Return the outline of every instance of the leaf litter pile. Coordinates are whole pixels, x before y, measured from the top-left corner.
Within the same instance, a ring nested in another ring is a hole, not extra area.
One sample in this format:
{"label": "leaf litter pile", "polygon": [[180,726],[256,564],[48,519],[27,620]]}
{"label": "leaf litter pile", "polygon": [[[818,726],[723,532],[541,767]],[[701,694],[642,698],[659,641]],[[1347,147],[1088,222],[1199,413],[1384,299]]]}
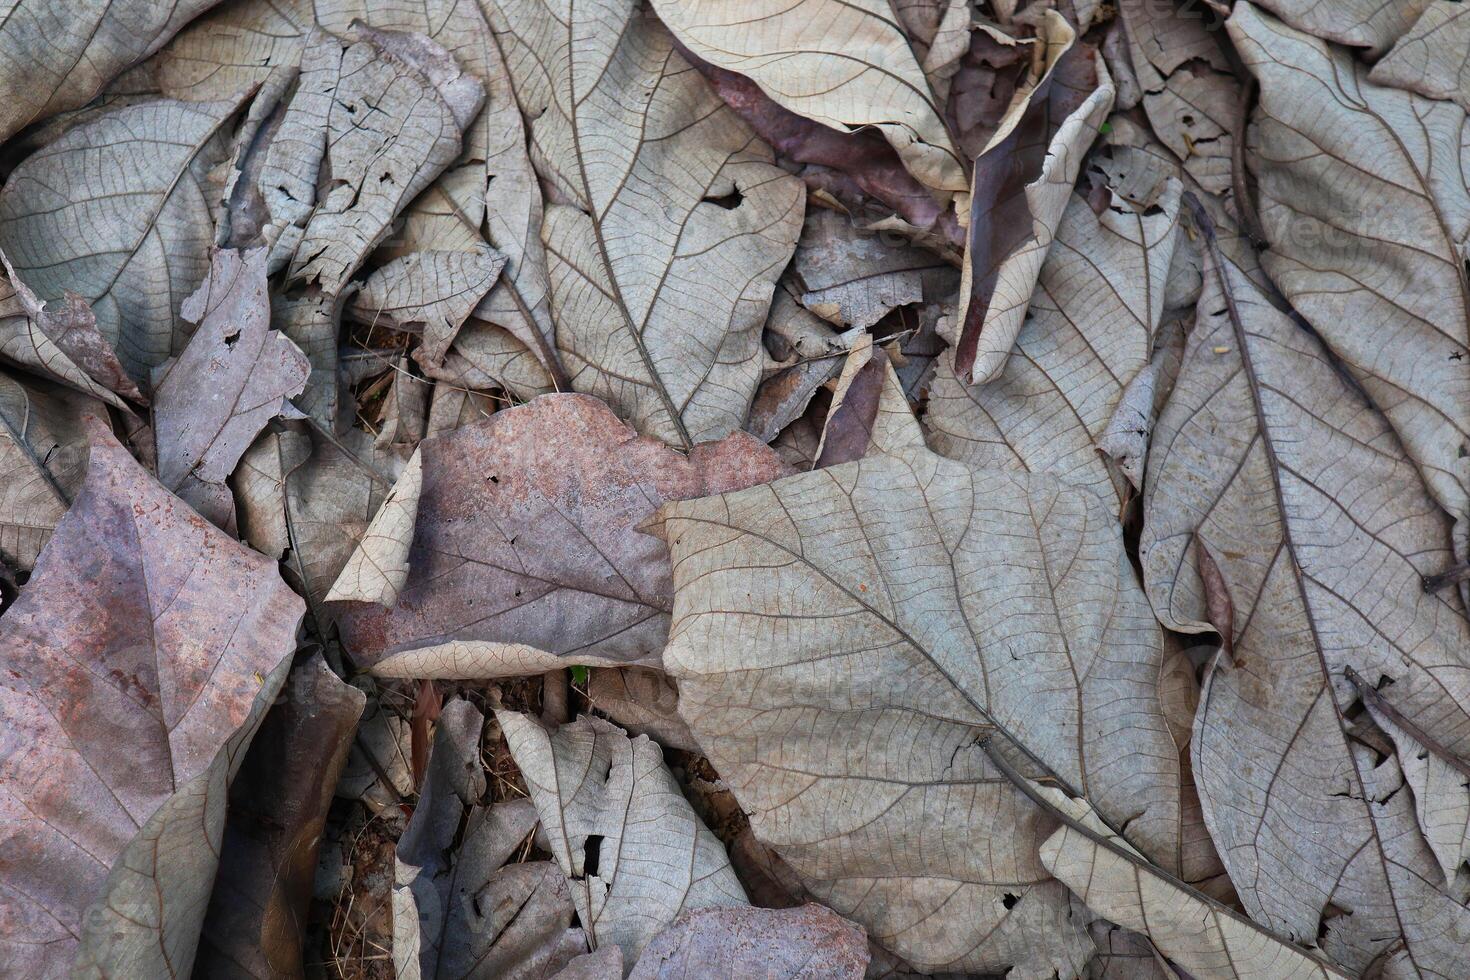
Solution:
{"label": "leaf litter pile", "polygon": [[7,977],[828,978],[927,976],[1120,979],[1470,978],[1470,3],[1453,0],[197,0],[0,1],[0,747],[0,974]]}

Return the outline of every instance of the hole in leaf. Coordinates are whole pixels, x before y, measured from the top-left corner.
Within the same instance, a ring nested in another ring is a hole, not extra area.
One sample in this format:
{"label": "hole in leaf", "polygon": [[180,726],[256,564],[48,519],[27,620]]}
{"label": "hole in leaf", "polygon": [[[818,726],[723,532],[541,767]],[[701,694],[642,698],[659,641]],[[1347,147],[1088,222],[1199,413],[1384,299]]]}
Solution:
{"label": "hole in leaf", "polygon": [[588,877],[597,875],[599,870],[600,856],[600,850],[604,839],[603,835],[589,835],[584,845],[584,851],[583,874]]}
{"label": "hole in leaf", "polygon": [[722,196],[705,197],[702,202],[715,205],[726,210],[733,210],[739,207],[743,201],[743,196],[737,188]]}
{"label": "hole in leaf", "polygon": [[1013,909],[1020,900],[1019,896],[1011,893],[1005,893],[1002,900],[1004,907],[1008,910]]}
{"label": "hole in leaf", "polygon": [[237,329],[225,335],[224,340],[225,345],[229,348],[233,348],[240,338],[240,331]]}

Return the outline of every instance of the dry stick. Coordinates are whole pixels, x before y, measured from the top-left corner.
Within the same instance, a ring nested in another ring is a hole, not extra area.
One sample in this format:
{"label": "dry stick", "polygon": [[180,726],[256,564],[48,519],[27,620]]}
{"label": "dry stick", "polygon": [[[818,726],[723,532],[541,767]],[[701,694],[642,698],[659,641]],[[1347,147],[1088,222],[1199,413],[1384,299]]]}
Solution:
{"label": "dry stick", "polygon": [[1449,765],[1466,776],[1470,776],[1470,765],[1408,718],[1389,702],[1378,689],[1371,685],[1351,666],[1344,666],[1344,675],[1354,685],[1365,704],[1371,709],[1381,713],[1426,749],[1438,756]]}

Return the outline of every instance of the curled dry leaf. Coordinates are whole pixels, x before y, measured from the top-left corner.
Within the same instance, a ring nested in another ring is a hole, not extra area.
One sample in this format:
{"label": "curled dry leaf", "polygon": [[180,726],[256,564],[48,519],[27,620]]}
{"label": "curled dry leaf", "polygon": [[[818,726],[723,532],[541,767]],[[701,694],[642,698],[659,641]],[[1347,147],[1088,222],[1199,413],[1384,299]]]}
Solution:
{"label": "curled dry leaf", "polygon": [[[726,436],[744,424],[763,367],[759,338],[776,279],[790,258],[801,224],[805,196],[799,181],[772,165],[772,155],[674,50],[666,30],[630,0],[580,0],[555,11],[540,0],[496,0],[487,12],[507,58],[518,101],[530,122],[532,159],[558,203],[547,208],[541,235],[548,252],[552,310],[557,326],[557,343],[574,389],[601,397],[642,432],[686,449],[700,441]],[[601,37],[606,43],[572,45],[572,38]]]}
{"label": "curled dry leaf", "polygon": [[886,351],[874,345],[870,336],[862,335],[845,361],[822,430],[813,466],[822,468],[856,460],[874,452],[892,452],[925,445],[923,436]]}
{"label": "curled dry leaf", "polygon": [[1134,206],[1106,187],[1106,205],[1098,214],[1080,194],[1072,193],[1046,256],[1005,373],[983,384],[970,385],[951,355],[941,355],[926,418],[933,446],[938,452],[972,465],[1050,472],[1109,498],[1123,499],[1129,486],[1098,450],[1100,443],[1141,467],[1153,405],[1152,374],[1147,374],[1165,304],[1166,283],[1176,245],[1181,185],[1171,176],[1156,200]]}
{"label": "curled dry leaf", "polygon": [[1369,79],[1375,83],[1405,88],[1436,99],[1452,99],[1470,111],[1470,10],[1464,4],[1447,0],[1432,0],[1408,32],[1399,38],[1390,52],[1374,65]]}
{"label": "curled dry leaf", "polygon": [[667,633],[672,591],[664,544],[637,529],[666,500],[703,496],[775,479],[787,472],[779,457],[744,432],[694,448],[687,457],[626,427],[605,405],[585,395],[550,395],[421,444],[422,486],[412,532],[394,530],[396,541],[411,540],[407,574],[393,609],[358,603],[337,607],[344,642],[356,660],[387,676],[466,678],[517,675],[575,663],[656,665]]}
{"label": "curled dry leaf", "polygon": [[47,976],[65,973],[75,957],[83,975],[164,975],[170,968],[186,974],[193,958],[223,831],[226,784],[288,668],[303,604],[282,582],[272,561],[248,551],[198,517],[142,470],[99,422],[88,424],[92,447],[86,483],[39,559],[27,586],[0,622],[6,745],[0,772],[7,829],[0,962],[8,976]]}
{"label": "curled dry leaf", "polygon": [[440,365],[461,326],[492,287],[506,263],[506,257],[486,247],[471,251],[417,251],[393,260],[373,271],[349,301],[345,311],[360,322],[423,334],[423,339],[414,357],[424,364]]}
{"label": "curled dry leaf", "polygon": [[583,718],[550,733],[531,717],[506,710],[495,713],[540,816],[548,847],[567,878],[578,916],[594,946],[616,945],[622,949],[625,962],[633,962],[659,932],[686,911],[717,906],[745,906],[749,904],[720,842],[699,820],[663,762],[661,750],[645,736],[630,740],[620,728],[598,718]]}
{"label": "curled dry leaf", "polygon": [[266,423],[289,410],[287,400],[303,391],[311,369],[306,357],[286,335],[271,330],[265,248],[247,251],[224,249],[215,252],[209,277],[179,308],[182,319],[197,326],[187,345],[156,388],[153,414],[159,480],[208,519],[229,531],[234,529],[234,505],[226,481]]}
{"label": "curled dry leaf", "polygon": [[[1266,271],[1387,417],[1439,503],[1457,519],[1456,554],[1463,560],[1470,552],[1470,376],[1464,366],[1470,354],[1470,283],[1463,262],[1470,243],[1470,145],[1464,142],[1468,113],[1460,106],[1374,85],[1350,54],[1297,31],[1243,3],[1229,19],[1230,35],[1261,87],[1249,159],[1259,184],[1259,215],[1271,247],[1261,255]],[[1403,6],[1373,3],[1387,12]]]}
{"label": "curled dry leaf", "polygon": [[793,6],[762,0],[733,7],[708,0],[654,0],[653,8],[682,44],[704,61],[751,78],[767,96],[801,116],[843,132],[868,127],[876,128],[900,155],[909,171],[928,187],[950,192],[966,190],[966,170],[946,131],[939,106],[889,6],[877,0],[818,0]]}
{"label": "curled dry leaf", "polygon": [[[1174,393],[1159,420],[1149,464],[1140,554],[1146,587],[1159,618],[1171,629],[1192,633],[1233,628],[1233,661],[1217,657],[1206,672],[1192,743],[1194,775],[1206,821],[1245,908],[1258,922],[1297,942],[1317,944],[1350,971],[1359,971],[1395,946],[1431,975],[1464,973],[1470,913],[1448,894],[1405,801],[1391,792],[1404,781],[1372,760],[1351,719],[1358,694],[1342,672],[1347,667],[1391,687],[1396,703],[1460,752],[1470,743],[1470,625],[1457,595],[1425,594],[1422,574],[1451,560],[1450,525],[1427,492],[1402,444],[1312,336],[1270,305],[1242,273],[1215,253],[1209,257],[1205,286]],[[1190,553],[1196,539],[1205,546],[1222,581],[1213,587]],[[1234,615],[1220,615],[1220,585],[1229,590]]]}
{"label": "curled dry leaf", "polygon": [[125,408],[124,404],[115,392],[99,383],[61,348],[43,325],[31,313],[32,303],[18,295],[8,277],[0,277],[0,360],[43,378],[53,379],[79,392],[101,400],[114,407]]}
{"label": "curled dry leaf", "polygon": [[799,908],[778,910],[734,907],[701,908],[684,914],[659,933],[647,946],[631,972],[628,980],[670,980],[674,978],[704,976],[782,978],[786,980],[861,980],[870,958],[864,931],[821,905],[807,904]]}
{"label": "curled dry leaf", "polygon": [[[1020,331],[1045,258],[1081,170],[1084,157],[1112,105],[1115,90],[1104,66],[1091,50],[1075,47],[1073,31],[1056,12],[1047,12],[1047,70],[1035,87],[1017,100],[975,167],[967,245],[954,343],[957,374],[975,384],[998,378]],[[1096,70],[1096,88],[1090,78]]]}
{"label": "curled dry leaf", "polygon": [[422,489],[422,456],[420,451],[415,451],[339,575],[326,597],[326,601],[345,601],[373,602],[390,609],[395,606],[410,570],[410,555]]}
{"label": "curled dry leaf", "polygon": [[213,234],[208,173],[227,155],[228,139],[223,126],[237,107],[234,101],[198,103],[153,100],[120,107],[78,124],[21,162],[0,192],[0,245],[18,275],[45,303],[62,302],[70,289],[91,305],[99,329],[135,381],[145,382],[149,370],[182,351],[191,330],[178,311],[182,302],[208,275]]}
{"label": "curled dry leaf", "polygon": [[30,123],[86,104],[117,76],[156,50],[193,18],[215,5],[219,0],[187,0],[165,5],[146,0],[104,0],[84,5],[57,5],[41,0],[15,0],[7,4],[0,22],[0,142],[8,139]]}
{"label": "curled dry leaf", "polygon": [[1019,752],[1080,790],[1152,857],[1173,865],[1179,826],[1179,760],[1157,700],[1162,651],[1157,627],[1127,564],[1115,520],[1096,496],[1047,476],[969,468],[914,446],[782,480],[763,487],[663,507],[658,528],[671,547],[676,588],[675,619],[664,660],[680,687],[680,712],[745,809],[758,836],[777,849],[818,899],[863,925],[876,941],[925,971],[1076,971],[1091,946],[1063,891],[1036,861],[1035,849],[1051,826],[992,764],[976,735],[1000,730]]}
{"label": "curled dry leaf", "polygon": [[102,412],[102,404],[58,385],[17,374],[4,373],[0,375],[0,486],[0,561],[17,571],[29,571],[80,487],[87,469],[88,443],[84,415]]}
{"label": "curled dry leaf", "polygon": [[266,716],[230,789],[219,869],[204,924],[195,970],[209,976],[243,973],[253,977],[304,976],[303,947],[320,843],[337,780],[342,773],[366,699],[361,691],[339,680],[318,652],[289,675],[282,697]]}

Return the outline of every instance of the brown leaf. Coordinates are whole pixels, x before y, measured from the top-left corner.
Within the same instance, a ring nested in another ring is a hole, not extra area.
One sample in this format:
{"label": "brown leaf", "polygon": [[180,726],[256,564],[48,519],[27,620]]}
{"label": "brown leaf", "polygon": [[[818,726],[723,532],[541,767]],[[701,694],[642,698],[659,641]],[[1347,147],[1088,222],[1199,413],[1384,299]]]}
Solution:
{"label": "brown leaf", "polygon": [[18,571],[29,571],[81,485],[85,474],[88,442],[84,416],[104,411],[101,403],[58,385],[18,374],[0,373],[0,480],[7,490],[0,497],[0,560]]}
{"label": "brown leaf", "polygon": [[406,579],[392,610],[357,602],[337,605],[344,642],[357,660],[386,675],[441,678],[501,676],[538,671],[570,663],[656,664],[667,630],[672,591],[666,548],[637,528],[666,500],[689,498],[768,481],[787,472],[777,455],[743,432],[697,447],[686,457],[630,430],[600,401],[581,395],[550,395],[421,444],[422,485]]}
{"label": "brown leaf", "polygon": [[661,671],[639,667],[621,668],[597,668],[592,671],[587,690],[587,696],[593,708],[605,714],[632,735],[647,735],[664,747],[699,753],[699,747],[683,721],[677,714],[678,693],[671,680]]}
{"label": "brown leaf", "polygon": [[[166,956],[178,973],[189,972],[224,819],[224,785],[282,677],[302,614],[302,602],[282,582],[273,562],[243,548],[196,515],[142,470],[100,423],[93,421],[91,461],[82,491],[42,553],[28,585],[0,622],[1,695],[8,720],[0,770],[8,826],[0,960],[6,975],[35,976],[63,973],[83,940],[88,960],[127,975],[160,975]],[[149,849],[162,841],[177,847],[162,863]],[[84,911],[96,901],[100,911],[84,920]],[[140,851],[128,846],[143,829]],[[127,848],[127,860],[108,873]]]}
{"label": "brown leaf", "polygon": [[215,252],[209,277],[181,306],[181,317],[198,325],[186,348],[157,387],[153,406],[159,479],[217,525],[234,530],[234,503],[225,482],[264,425],[287,409],[286,400],[303,391],[311,368],[304,354],[285,335],[270,330],[271,308],[267,292],[266,251],[261,247],[248,251],[222,249]]}
{"label": "brown leaf", "polygon": [[303,948],[319,846],[338,777],[343,770],[366,699],[361,691],[340,681],[318,652],[294,670],[287,680],[284,696],[267,715],[231,787],[220,864],[204,925],[195,970],[204,976],[304,977]]}
{"label": "brown leaf", "polygon": [[422,785],[428,764],[430,749],[430,734],[440,715],[443,697],[438,693],[432,680],[421,680],[418,685],[418,691],[411,718],[411,771],[415,789]]}
{"label": "brown leaf", "polygon": [[865,931],[819,904],[807,904],[795,909],[705,908],[686,913],[659,933],[645,948],[627,980],[668,980],[701,976],[790,978],[796,980],[861,980],[870,959]]}

